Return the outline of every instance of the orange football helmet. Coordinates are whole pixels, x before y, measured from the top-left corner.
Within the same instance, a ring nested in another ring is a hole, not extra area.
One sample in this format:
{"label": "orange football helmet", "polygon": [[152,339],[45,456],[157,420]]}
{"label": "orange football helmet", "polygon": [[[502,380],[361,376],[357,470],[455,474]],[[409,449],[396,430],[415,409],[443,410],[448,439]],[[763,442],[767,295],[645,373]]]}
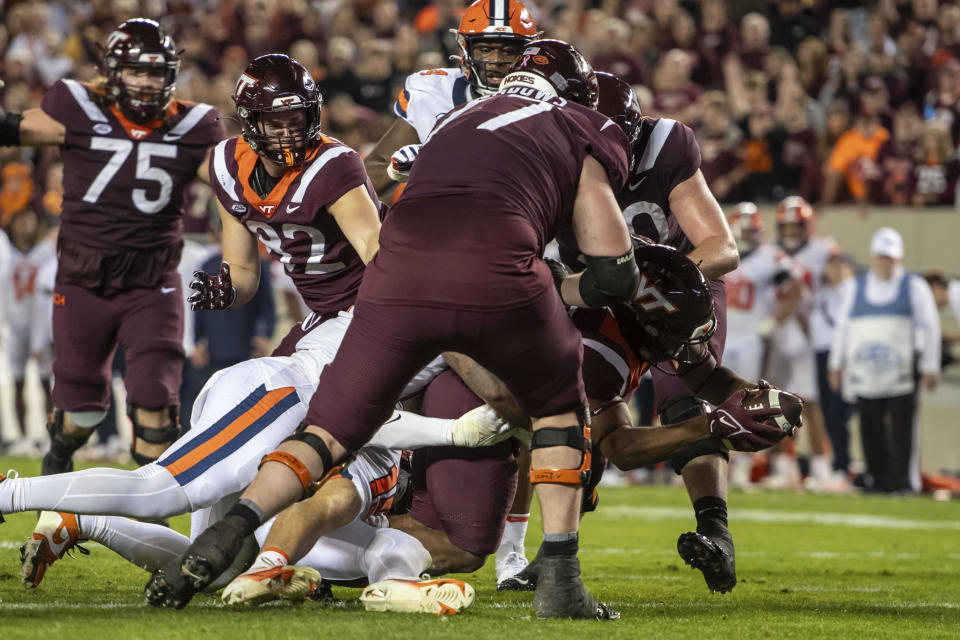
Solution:
{"label": "orange football helmet", "polygon": [[741,202],[732,211],[729,218],[729,224],[739,252],[745,255],[756,249],[763,241],[765,225],[756,205],[751,202]]}
{"label": "orange football helmet", "polygon": [[776,215],[777,227],[777,242],[787,253],[794,253],[803,247],[814,233],[816,222],[816,215],[811,205],[802,196],[788,196],[779,203]]}
{"label": "orange football helmet", "polygon": [[[478,0],[467,8],[456,31],[459,55],[455,57],[464,75],[479,94],[488,95],[497,91],[499,84],[513,60],[487,61],[477,59],[473,53],[474,45],[481,41],[515,44],[520,49],[529,42],[537,38],[539,34],[528,10],[522,3],[516,0]],[[499,79],[488,80],[489,72],[499,73]]]}

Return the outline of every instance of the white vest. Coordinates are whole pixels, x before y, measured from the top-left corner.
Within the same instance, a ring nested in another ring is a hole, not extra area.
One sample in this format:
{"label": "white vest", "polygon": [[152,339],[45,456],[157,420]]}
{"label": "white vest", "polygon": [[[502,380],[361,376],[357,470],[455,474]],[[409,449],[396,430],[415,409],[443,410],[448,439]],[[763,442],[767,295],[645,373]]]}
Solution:
{"label": "white vest", "polygon": [[845,387],[854,395],[868,399],[906,395],[915,392],[914,361],[915,357],[914,338],[914,327],[910,294],[911,273],[904,274],[897,295],[888,304],[878,305],[868,302],[865,293],[867,277],[865,273],[856,277],[854,299],[848,329],[848,337],[845,360],[848,364],[845,378]]}

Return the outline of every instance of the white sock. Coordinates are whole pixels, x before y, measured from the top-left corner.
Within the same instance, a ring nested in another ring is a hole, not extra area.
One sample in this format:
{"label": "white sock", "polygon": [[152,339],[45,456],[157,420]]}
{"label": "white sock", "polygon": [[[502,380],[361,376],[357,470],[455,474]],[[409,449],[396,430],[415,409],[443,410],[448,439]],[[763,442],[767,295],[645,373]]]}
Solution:
{"label": "white sock", "polygon": [[404,411],[395,411],[393,415],[373,436],[368,445],[382,448],[399,450],[414,449],[430,446],[445,446],[453,444],[451,429],[453,421],[449,419],[429,418]]}
{"label": "white sock", "polygon": [[249,573],[275,567],[281,567],[289,564],[289,558],[284,552],[276,548],[268,547],[260,552],[251,566],[247,571]]}
{"label": "white sock", "polygon": [[810,463],[810,475],[819,480],[830,480],[833,474],[832,463],[832,456],[820,454],[811,456]]}
{"label": "white sock", "polygon": [[524,544],[530,516],[530,513],[520,514],[512,514],[507,514],[504,530],[499,547],[497,551],[497,559],[511,552],[515,552],[525,555],[524,550]]}
{"label": "white sock", "polygon": [[98,468],[49,476],[29,478],[8,478],[0,482],[0,514],[35,510],[61,511],[82,514],[121,515],[139,518],[163,518],[191,511],[186,493],[165,468],[151,464],[132,471],[107,468]]}
{"label": "white sock", "polygon": [[165,526],[137,521],[117,516],[80,515],[78,519],[82,537],[98,542],[117,553],[130,562],[151,573],[184,554],[191,543],[187,537]]}

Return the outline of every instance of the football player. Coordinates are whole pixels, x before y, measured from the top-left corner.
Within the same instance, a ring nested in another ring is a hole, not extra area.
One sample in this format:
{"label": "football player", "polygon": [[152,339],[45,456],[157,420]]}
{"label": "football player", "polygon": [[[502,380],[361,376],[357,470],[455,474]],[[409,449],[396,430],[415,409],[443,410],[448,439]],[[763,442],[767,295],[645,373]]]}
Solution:
{"label": "football player", "polygon": [[19,455],[32,455],[34,446],[27,437],[26,418],[26,401],[24,393],[25,373],[27,362],[33,354],[46,400],[45,411],[50,412],[51,368],[53,359],[52,344],[49,338],[38,341],[39,330],[45,326],[49,319],[34,314],[37,307],[38,277],[41,272],[49,269],[49,263],[56,263],[56,249],[54,243],[44,237],[46,229],[35,212],[27,208],[13,214],[7,232],[10,238],[10,279],[4,281],[4,291],[3,311],[8,327],[8,351],[10,371],[14,380],[15,409],[22,439],[14,445],[14,450],[19,451]]}
{"label": "football player", "polygon": [[182,341],[184,311],[178,266],[182,245],[182,211],[184,187],[196,178],[205,179],[208,149],[225,135],[213,106],[179,101],[173,97],[181,58],[173,41],[153,20],[135,19],[124,22],[108,36],[101,65],[105,77],[91,85],[68,79],[58,81],[46,92],[41,107],[19,113],[0,113],[0,146],[59,146],[65,168],[63,207],[58,245],[59,262],[54,299],[54,406],[48,428],[51,440],[42,468],[45,475],[72,470],[72,454],[87,441],[109,408],[110,366],[118,343],[125,350],[127,404],[135,435],[131,455],[141,465],[155,460],[179,435],[177,404],[184,356]]}
{"label": "football player", "polygon": [[[829,257],[838,250],[834,239],[816,236],[816,214],[811,205],[799,196],[789,196],[779,203],[776,214],[777,230],[777,243],[788,255],[798,271],[800,280],[804,287],[805,300],[772,336],[769,373],[772,380],[796,390],[806,398],[805,418],[813,452],[810,462],[810,476],[807,481],[811,489],[833,491],[844,489],[845,479],[832,473],[832,449],[820,407],[815,350],[829,350],[829,335],[811,332],[811,315],[815,307],[815,300],[820,291]],[[779,448],[771,454],[771,475],[766,481],[771,487],[786,486],[799,479],[794,456],[779,452]]]}
{"label": "football player", "polygon": [[456,31],[458,48],[457,67],[426,70],[408,76],[394,106],[397,119],[365,159],[366,168],[378,193],[385,194],[398,182],[405,182],[420,145],[427,137],[440,117],[456,107],[495,92],[506,73],[526,44],[539,35],[528,9],[519,0],[478,0],[467,8]]}
{"label": "football player", "polygon": [[[467,8],[456,31],[458,47],[457,66],[423,71],[408,76],[394,106],[397,119],[365,159],[365,165],[378,194],[387,195],[397,183],[406,182],[420,145],[427,137],[439,118],[454,108],[495,92],[510,66],[525,45],[539,35],[528,9],[518,0],[478,0]],[[520,571],[526,564],[523,542],[529,517],[529,507],[532,496],[525,470],[529,465],[529,452],[522,446],[517,459],[523,468],[515,502],[509,510],[502,539],[496,553],[497,576],[510,576]],[[418,464],[428,457],[433,459],[431,477],[439,477],[439,468],[446,468],[453,474],[481,472],[479,468],[485,468],[490,478],[477,484],[493,488],[490,483],[504,478],[501,470],[490,467],[492,461],[469,461],[455,455],[453,464],[443,463],[433,451],[421,452]],[[482,564],[487,552],[485,548],[491,538],[501,539],[501,535],[495,530],[488,535],[479,536],[468,552],[475,557],[469,561],[464,556],[462,567],[469,570],[470,562]],[[459,511],[452,514],[439,513],[433,521],[464,522]],[[451,356],[451,363],[456,367],[472,368],[476,364],[460,355]],[[487,525],[495,520],[477,508],[475,515],[487,524],[473,528],[486,530]],[[501,463],[510,464],[509,456],[502,456]],[[451,544],[449,551],[455,555],[457,547]],[[456,381],[440,382],[456,387]],[[450,484],[437,480],[438,487]],[[496,400],[486,395],[487,402]],[[499,412],[507,407],[496,406]]]}
{"label": "football player", "polygon": [[[614,76],[602,73],[598,75],[601,100],[598,109],[620,125],[627,134],[631,147],[630,174],[616,198],[629,228],[636,234],[679,249],[698,265],[708,281],[716,307],[717,327],[709,343],[713,356],[721,362],[726,330],[726,299],[722,275],[737,267],[738,261],[736,244],[719,205],[709,190],[699,168],[700,152],[692,131],[686,126],[672,119],[642,116],[637,99],[628,85]],[[697,541],[709,541],[710,548],[701,550],[697,557],[713,556],[718,560],[710,566],[721,566],[721,570],[704,572],[711,590],[727,592],[736,584],[733,542],[727,525],[726,499],[727,451],[713,440],[707,439],[680,452],[671,458],[671,466],[683,479],[696,514],[698,532],[709,532]],[[705,410],[704,404],[667,365],[652,371],[658,413],[662,424],[672,424],[702,414]],[[583,267],[578,246],[569,236],[561,244],[561,259],[575,270]]]}

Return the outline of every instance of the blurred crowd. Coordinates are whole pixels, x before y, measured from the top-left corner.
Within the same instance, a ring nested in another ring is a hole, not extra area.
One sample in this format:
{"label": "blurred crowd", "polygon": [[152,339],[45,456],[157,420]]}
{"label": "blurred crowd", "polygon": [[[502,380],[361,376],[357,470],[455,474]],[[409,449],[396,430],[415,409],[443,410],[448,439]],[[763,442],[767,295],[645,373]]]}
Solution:
{"label": "blurred crowd", "polygon": [[[876,0],[868,2],[809,0],[531,0],[527,5],[543,34],[574,43],[598,69],[613,72],[637,87],[645,113],[678,119],[695,129],[702,148],[704,175],[720,201],[774,200],[796,193],[815,203],[852,201],[919,206],[954,204],[960,161],[955,157],[960,124],[960,4],[932,0]],[[8,110],[19,111],[37,105],[45,88],[64,75],[86,80],[95,77],[103,39],[121,20],[142,15],[157,17],[184,51],[178,94],[183,98],[215,104],[225,116],[233,112],[230,96],[237,77],[250,59],[266,52],[286,51],[314,72],[326,100],[324,119],[327,131],[360,151],[370,148],[391,122],[393,102],[408,73],[448,65],[456,44],[449,30],[456,27],[466,4],[463,0],[97,0],[6,0],[0,30],[0,73],[8,85],[1,99]],[[25,197],[20,168],[4,169],[3,212],[10,210],[12,198]],[[41,162],[42,173],[34,172],[35,200],[56,189],[57,179]],[[43,205],[56,209],[54,195]]]}

